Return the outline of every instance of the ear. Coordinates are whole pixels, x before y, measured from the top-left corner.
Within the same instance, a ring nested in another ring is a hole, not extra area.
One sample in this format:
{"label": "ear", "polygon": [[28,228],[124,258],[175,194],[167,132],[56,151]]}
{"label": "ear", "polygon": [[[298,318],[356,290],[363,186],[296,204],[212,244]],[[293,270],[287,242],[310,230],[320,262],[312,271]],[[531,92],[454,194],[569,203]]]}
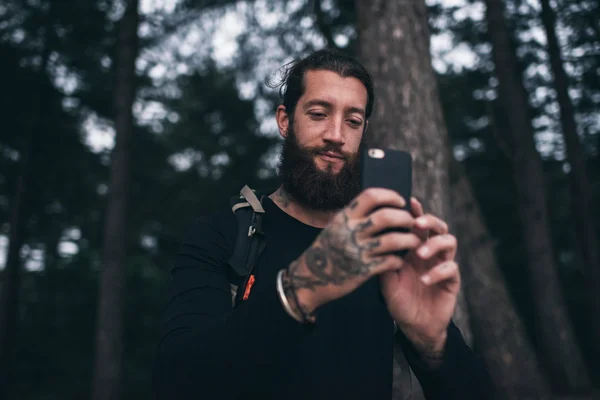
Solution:
{"label": "ear", "polygon": [[286,138],[288,133],[289,127],[289,116],[284,105],[279,105],[276,112],[276,120],[278,127],[280,135],[284,138]]}

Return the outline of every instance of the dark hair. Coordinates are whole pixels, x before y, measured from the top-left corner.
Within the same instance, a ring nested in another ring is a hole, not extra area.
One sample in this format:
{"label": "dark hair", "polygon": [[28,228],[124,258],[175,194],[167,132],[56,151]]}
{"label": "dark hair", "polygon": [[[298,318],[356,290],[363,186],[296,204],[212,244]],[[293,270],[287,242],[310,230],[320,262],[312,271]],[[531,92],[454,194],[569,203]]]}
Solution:
{"label": "dark hair", "polygon": [[279,87],[279,93],[288,115],[292,119],[298,101],[305,91],[305,83],[304,78],[307,71],[312,70],[325,70],[334,72],[343,77],[353,77],[359,80],[365,87],[367,91],[367,103],[365,112],[365,116],[368,120],[372,112],[374,100],[374,95],[372,79],[366,68],[355,59],[347,55],[331,50],[320,50],[312,53],[303,58],[295,60],[283,66],[281,69],[283,75],[278,83],[274,84],[267,81],[267,85],[273,88]]}

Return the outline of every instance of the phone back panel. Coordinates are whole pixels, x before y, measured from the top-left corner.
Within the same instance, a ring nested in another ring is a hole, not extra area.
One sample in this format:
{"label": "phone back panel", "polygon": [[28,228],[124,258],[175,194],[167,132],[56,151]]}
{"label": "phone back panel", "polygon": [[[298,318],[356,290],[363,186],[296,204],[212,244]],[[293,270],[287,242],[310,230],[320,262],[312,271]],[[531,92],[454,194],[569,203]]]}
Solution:
{"label": "phone back panel", "polygon": [[368,188],[375,187],[385,188],[393,190],[400,194],[407,202],[405,209],[410,210],[410,200],[412,193],[412,158],[410,154],[404,151],[389,149],[383,149],[367,148],[361,155],[361,184],[363,190]]}
{"label": "phone back panel", "polygon": [[[361,155],[361,184],[363,190],[369,188],[375,187],[391,189],[397,192],[405,199],[406,203],[404,209],[410,211],[410,200],[412,193],[412,158],[410,154],[401,150],[367,148]],[[384,234],[391,231],[404,232],[408,232],[408,229],[403,228],[385,230],[379,234]],[[401,250],[393,253],[403,258],[406,254],[408,250]]]}

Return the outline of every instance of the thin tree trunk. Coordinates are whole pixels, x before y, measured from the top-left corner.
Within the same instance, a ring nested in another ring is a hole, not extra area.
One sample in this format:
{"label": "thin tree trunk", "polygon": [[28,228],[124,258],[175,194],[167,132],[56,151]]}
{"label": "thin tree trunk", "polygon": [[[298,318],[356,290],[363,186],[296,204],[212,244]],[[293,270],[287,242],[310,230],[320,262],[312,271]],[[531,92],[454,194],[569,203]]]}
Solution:
{"label": "thin tree trunk", "polygon": [[100,278],[94,372],[92,387],[92,399],[97,400],[114,400],[120,398],[121,387],[123,338],[123,307],[127,234],[127,222],[128,190],[130,171],[130,146],[134,132],[134,125],[132,107],[135,98],[136,88],[135,62],[138,54],[138,39],[137,32],[139,20],[138,7],[138,0],[129,0],[123,17],[120,22],[117,41],[116,74],[115,89],[114,93],[116,140],[112,156],[110,175],[110,190],[105,222],[103,252],[103,266]]}
{"label": "thin tree trunk", "polygon": [[[425,1],[356,0],[356,8],[360,58],[373,76],[376,96],[375,108],[366,134],[371,144],[410,151],[413,158],[413,194],[423,202],[425,210],[451,223],[448,169],[450,153],[448,137],[439,102],[436,79],[431,63],[429,41],[429,29]],[[467,338],[471,337],[467,311],[461,298],[454,317],[456,323]],[[394,399],[404,399],[407,393],[402,393],[399,371],[394,369]],[[395,355],[402,355],[396,348]]]}
{"label": "thin tree trunk", "polygon": [[538,365],[536,357],[522,322],[517,314],[495,256],[494,244],[485,224],[482,215],[463,167],[455,160],[450,167],[450,190],[456,231],[461,233],[459,240],[462,250],[460,258],[463,280],[475,342],[478,350],[483,356],[502,398],[547,398],[549,394],[548,386]]}
{"label": "thin tree trunk", "polygon": [[[33,174],[32,170],[36,139],[41,124],[42,94],[43,89],[32,93],[31,103],[32,107],[23,135],[23,148],[19,162],[19,169],[16,188],[11,204],[9,222],[10,226],[9,241],[5,267],[0,288],[0,399],[8,398],[12,381],[11,376],[11,370],[16,343],[18,319],[21,263],[20,252],[25,240],[26,231],[25,226],[30,210],[26,209],[29,196],[29,188]],[[49,44],[45,43],[38,74],[41,85],[46,83],[46,71],[50,55]]]}
{"label": "thin tree trunk", "polygon": [[506,25],[504,14],[504,2],[500,0],[486,0],[486,17],[488,24],[488,31],[493,47],[493,55],[498,82],[499,101],[503,105],[509,128],[501,133],[506,141],[511,146],[514,177],[518,194],[520,215],[522,219],[529,271],[532,277],[532,291],[536,313],[536,324],[541,349],[550,380],[557,390],[568,390],[588,388],[591,383],[568,316],[557,274],[550,236],[541,157],[536,151],[531,123],[528,113],[529,107],[526,94],[518,68],[515,52],[510,43],[511,37]]}
{"label": "thin tree trunk", "polygon": [[30,177],[29,170],[29,156],[31,144],[27,143],[27,148],[22,155],[20,171],[17,180],[17,188],[11,204],[9,243],[5,269],[3,273],[0,302],[0,399],[8,398],[10,390],[11,378],[11,369],[13,361],[18,318],[21,258],[20,260],[20,251],[24,242],[25,204],[25,198]]}
{"label": "thin tree trunk", "polygon": [[[571,168],[569,179],[571,190],[571,204],[576,230],[576,237],[580,255],[586,269],[586,279],[588,286],[590,315],[600,316],[600,257],[598,247],[598,236],[595,230],[591,199],[592,189],[586,173],[585,158],[578,135],[574,108],[568,92],[568,79],[563,66],[560,48],[556,34],[556,17],[549,0],[541,0],[541,16],[547,38],[548,51],[554,78],[554,85],[560,110],[560,119],[567,152],[567,158]],[[592,318],[593,337],[600,338],[600,318]],[[594,342],[596,354],[600,355],[600,340]]]}
{"label": "thin tree trunk", "polygon": [[325,21],[325,12],[323,8],[323,0],[313,0],[313,5],[314,13],[316,21],[316,26],[319,30],[323,36],[326,42],[326,46],[335,49],[339,49],[334,40],[330,25]]}

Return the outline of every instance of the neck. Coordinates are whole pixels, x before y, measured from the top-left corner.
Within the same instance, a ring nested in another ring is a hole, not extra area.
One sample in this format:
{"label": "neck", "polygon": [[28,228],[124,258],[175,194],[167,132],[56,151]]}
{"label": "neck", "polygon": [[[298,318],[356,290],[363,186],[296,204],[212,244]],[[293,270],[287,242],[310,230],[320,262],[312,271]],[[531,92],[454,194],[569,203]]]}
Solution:
{"label": "neck", "polygon": [[336,212],[316,210],[306,207],[294,200],[292,196],[287,193],[281,186],[274,193],[269,196],[277,206],[289,215],[305,224],[319,228],[323,228],[328,225],[334,216]]}

